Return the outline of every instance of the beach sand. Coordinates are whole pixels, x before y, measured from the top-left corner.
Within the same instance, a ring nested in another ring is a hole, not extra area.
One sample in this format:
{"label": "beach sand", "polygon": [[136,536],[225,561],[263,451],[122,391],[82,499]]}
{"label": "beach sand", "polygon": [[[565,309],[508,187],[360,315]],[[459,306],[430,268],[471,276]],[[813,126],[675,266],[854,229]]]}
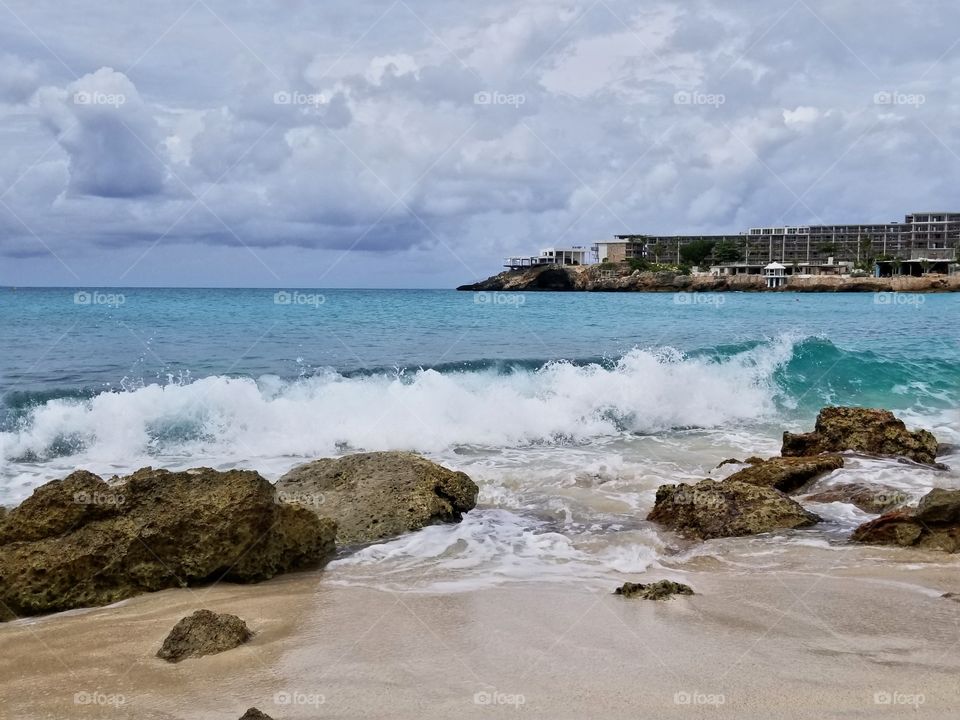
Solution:
{"label": "beach sand", "polygon": [[[696,557],[666,571],[622,578],[641,581],[670,577],[692,584],[698,595],[659,602],[628,600],[610,594],[616,583],[522,583],[458,592],[417,591],[415,579],[401,592],[352,585],[336,570],[299,573],[254,586],[220,585],[144,595],[114,606],[13,622],[0,626],[0,698],[3,718],[235,719],[253,705],[275,718],[488,718],[493,717],[602,718],[955,718],[960,709],[960,602],[940,595],[960,591],[960,562],[950,556],[874,548],[822,549],[795,547],[772,570],[711,556]],[[171,665],[153,657],[166,634],[179,618],[201,607],[242,616],[257,634],[249,644],[225,653]]]}

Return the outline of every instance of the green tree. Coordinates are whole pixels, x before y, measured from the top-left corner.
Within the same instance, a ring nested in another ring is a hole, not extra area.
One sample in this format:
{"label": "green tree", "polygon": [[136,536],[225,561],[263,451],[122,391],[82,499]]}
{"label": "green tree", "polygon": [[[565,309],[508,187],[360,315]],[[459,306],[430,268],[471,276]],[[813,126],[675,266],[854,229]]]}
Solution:
{"label": "green tree", "polygon": [[857,255],[858,261],[857,266],[862,269],[869,270],[873,268],[875,261],[873,254],[873,248],[871,239],[867,236],[861,235],[858,240]]}
{"label": "green tree", "polygon": [[712,252],[714,259],[719,263],[729,263],[738,262],[741,258],[741,253],[740,249],[734,241],[723,240],[716,243]]}
{"label": "green tree", "polygon": [[682,263],[698,266],[702,265],[704,260],[710,255],[714,248],[714,242],[707,240],[702,239],[695,240],[681,247],[680,252],[680,256]]}

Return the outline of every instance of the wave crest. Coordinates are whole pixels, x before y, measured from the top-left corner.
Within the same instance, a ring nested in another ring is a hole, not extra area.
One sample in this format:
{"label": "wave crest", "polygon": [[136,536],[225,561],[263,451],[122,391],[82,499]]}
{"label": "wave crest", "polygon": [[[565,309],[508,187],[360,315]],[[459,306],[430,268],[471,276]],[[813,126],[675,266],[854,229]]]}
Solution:
{"label": "wave crest", "polygon": [[138,455],[179,454],[247,457],[328,455],[350,449],[378,450],[399,448],[431,452],[464,445],[502,447],[544,443],[580,442],[621,433],[658,433],[672,428],[707,427],[757,418],[773,409],[772,372],[791,357],[793,342],[783,340],[722,359],[687,357],[673,349],[631,351],[612,364],[551,362],[535,370],[441,372],[431,369],[402,374],[349,377],[330,371],[292,381],[266,375],[258,380],[213,376],[178,384],[153,384],[121,392],[104,392],[89,398],[54,398],[24,410],[14,429],[0,434],[0,449],[5,459],[38,460],[79,452],[100,462],[123,461]]}

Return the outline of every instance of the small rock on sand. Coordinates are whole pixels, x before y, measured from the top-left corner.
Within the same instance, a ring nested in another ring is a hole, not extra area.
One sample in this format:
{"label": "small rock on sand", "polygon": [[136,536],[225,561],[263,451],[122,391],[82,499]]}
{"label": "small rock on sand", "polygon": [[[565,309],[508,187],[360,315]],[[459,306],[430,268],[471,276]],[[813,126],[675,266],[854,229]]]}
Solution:
{"label": "small rock on sand", "polygon": [[273,720],[271,717],[254,707],[255,708],[249,708],[239,720]]}
{"label": "small rock on sand", "polygon": [[616,589],[614,594],[628,598],[637,597],[649,600],[665,600],[674,595],[694,595],[693,589],[686,585],[667,580],[663,580],[648,584],[632,583],[628,582]]}
{"label": "small rock on sand", "polygon": [[253,636],[245,622],[235,615],[214,613],[208,610],[199,610],[191,615],[180,620],[165,639],[156,656],[173,664],[189,657],[200,657],[232,649],[248,641]]}

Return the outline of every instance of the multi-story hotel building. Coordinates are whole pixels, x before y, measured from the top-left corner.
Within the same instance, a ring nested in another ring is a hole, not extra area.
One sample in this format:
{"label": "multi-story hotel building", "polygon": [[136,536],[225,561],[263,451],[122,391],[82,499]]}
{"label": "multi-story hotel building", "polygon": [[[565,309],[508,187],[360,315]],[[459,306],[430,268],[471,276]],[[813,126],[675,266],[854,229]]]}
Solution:
{"label": "multi-story hotel building", "polygon": [[753,269],[776,261],[788,266],[812,267],[844,263],[864,263],[868,261],[892,264],[910,271],[910,264],[943,271],[957,261],[960,244],[960,212],[921,212],[907,215],[903,223],[758,227],[736,235],[618,235],[611,241],[596,243],[597,260],[615,262],[637,258],[661,262],[679,262],[682,247],[696,241],[719,242],[736,249],[739,259],[728,264]]}

